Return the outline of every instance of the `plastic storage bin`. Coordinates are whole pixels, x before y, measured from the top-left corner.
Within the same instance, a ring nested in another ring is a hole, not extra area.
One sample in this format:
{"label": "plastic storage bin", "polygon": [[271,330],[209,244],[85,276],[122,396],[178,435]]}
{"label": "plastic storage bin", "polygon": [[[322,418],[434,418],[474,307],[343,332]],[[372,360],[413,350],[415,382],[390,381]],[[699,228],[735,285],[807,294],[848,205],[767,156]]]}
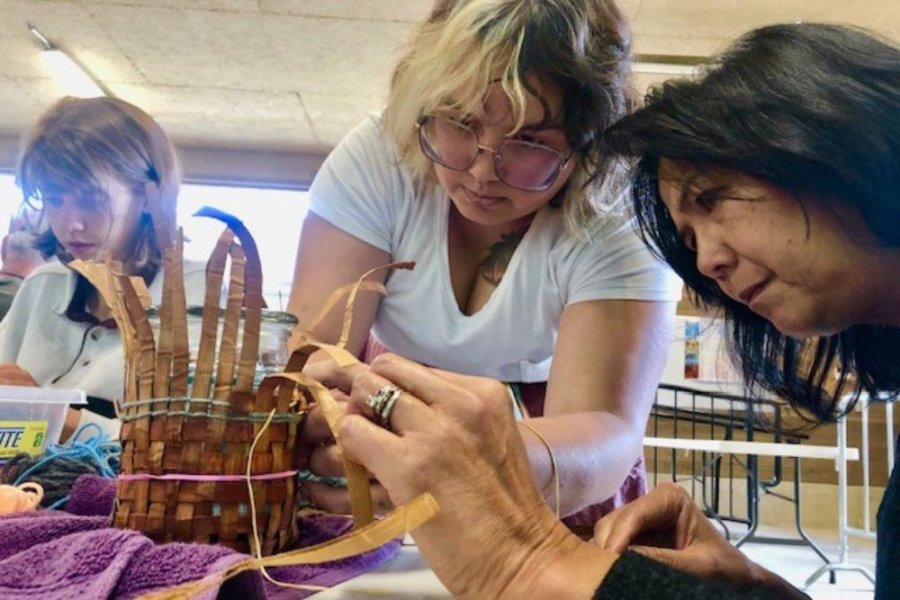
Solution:
{"label": "plastic storage bin", "polygon": [[80,390],[61,389],[0,385],[0,464],[21,453],[40,455],[48,443],[57,443],[61,434],[69,405],[86,405],[85,393]]}

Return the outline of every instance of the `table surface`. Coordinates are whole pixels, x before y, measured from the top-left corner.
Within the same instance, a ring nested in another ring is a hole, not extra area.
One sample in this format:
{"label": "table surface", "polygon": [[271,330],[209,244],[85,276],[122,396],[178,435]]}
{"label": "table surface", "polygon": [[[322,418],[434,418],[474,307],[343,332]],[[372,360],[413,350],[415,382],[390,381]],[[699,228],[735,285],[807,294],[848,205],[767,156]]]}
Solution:
{"label": "table surface", "polygon": [[[427,565],[411,539],[407,536],[398,554],[393,560],[379,568],[312,596],[317,600],[338,600],[388,598],[402,600],[425,599],[429,600],[438,599],[443,600],[453,598]],[[837,457],[837,448],[817,446],[713,440],[686,440],[650,437],[645,439],[645,446],[684,449],[696,449],[717,452],[791,456],[806,458],[833,459]],[[847,454],[847,460],[858,460],[858,448],[849,448]]]}
{"label": "table surface", "polygon": [[453,597],[440,582],[422,558],[416,546],[407,538],[398,555],[391,561],[378,569],[366,573],[332,588],[310,596],[316,600],[333,600],[366,599],[373,598],[406,600],[421,599],[449,599]]}

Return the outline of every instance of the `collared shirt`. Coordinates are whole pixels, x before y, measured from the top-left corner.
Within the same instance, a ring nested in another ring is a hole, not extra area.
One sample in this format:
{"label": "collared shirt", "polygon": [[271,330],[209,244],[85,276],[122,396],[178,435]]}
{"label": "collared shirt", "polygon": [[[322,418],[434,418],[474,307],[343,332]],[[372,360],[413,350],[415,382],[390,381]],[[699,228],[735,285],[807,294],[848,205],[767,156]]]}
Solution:
{"label": "collared shirt", "polygon": [[17,292],[23,281],[23,277],[9,273],[0,273],[0,319],[2,319],[8,311]]}
{"label": "collared shirt", "polygon": [[[7,315],[0,324],[0,363],[15,363],[29,372],[41,386],[83,390],[87,395],[113,402],[122,399],[124,391],[124,352],[119,330],[96,320],[72,318],[78,310],[70,313],[81,276],[55,260],[38,268],[24,281]],[[186,261],[184,267],[185,292],[188,305],[203,304],[205,289],[205,263]],[[159,304],[161,296],[163,275],[159,272],[149,287],[152,302]]]}

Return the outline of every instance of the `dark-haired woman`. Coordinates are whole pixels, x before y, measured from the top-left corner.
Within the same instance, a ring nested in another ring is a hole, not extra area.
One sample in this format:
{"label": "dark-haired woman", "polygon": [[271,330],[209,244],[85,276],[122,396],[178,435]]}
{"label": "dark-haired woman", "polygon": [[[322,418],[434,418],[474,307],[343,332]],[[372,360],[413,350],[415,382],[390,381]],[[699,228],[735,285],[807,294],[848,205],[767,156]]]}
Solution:
{"label": "dark-haired woman", "polygon": [[[724,311],[733,355],[750,385],[772,390],[823,422],[835,417],[835,401],[825,388],[838,364],[844,371],[837,395],[851,389],[900,394],[900,52],[897,46],[861,31],[832,25],[797,24],[766,27],[749,33],[709,65],[701,78],[667,83],[650,94],[645,107],[611,127],[604,140],[609,151],[638,160],[632,196],[644,238],[679,273],[704,305]],[[803,597],[802,593],[749,560],[717,532],[684,491],[667,484],[599,521],[592,544],[580,542],[559,526],[538,499],[500,390],[490,382],[426,370],[394,356],[378,360],[354,383],[351,406],[360,416],[344,420],[340,436],[348,454],[371,469],[398,503],[426,490],[434,494],[442,508],[439,516],[413,533],[424,555],[449,590],[462,597],[671,598]],[[895,467],[879,512],[876,599],[895,598],[900,587],[900,471]],[[387,382],[406,390],[395,403],[386,428],[377,426],[366,398]],[[484,495],[474,496],[460,481],[480,481]],[[476,435],[489,427],[493,436]]]}
{"label": "dark-haired woman", "polygon": [[[641,243],[628,222],[613,210],[621,194],[602,187],[608,167],[598,146],[602,130],[625,113],[629,100],[627,27],[612,0],[442,0],[418,29],[395,71],[384,115],[368,118],[344,139],[324,164],[311,189],[311,213],[304,224],[290,309],[307,323],[333,289],[354,280],[372,267],[399,260],[416,260],[415,272],[395,271],[386,281],[387,295],[360,298],[347,348],[361,354],[367,339],[418,362],[456,372],[490,377],[537,397],[520,429],[536,476],[548,501],[565,516],[592,505],[594,510],[572,521],[589,526],[605,511],[645,491],[640,444],[666,353],[666,342],[681,284]],[[312,450],[308,467],[317,476],[341,476],[341,458],[316,410],[301,434]],[[348,510],[347,491],[307,482],[303,491],[321,508]],[[360,369],[321,371],[321,364],[311,366],[323,380],[346,387]],[[337,340],[342,326],[337,310],[315,333],[320,339]],[[374,497],[386,504],[387,494],[377,485]]]}

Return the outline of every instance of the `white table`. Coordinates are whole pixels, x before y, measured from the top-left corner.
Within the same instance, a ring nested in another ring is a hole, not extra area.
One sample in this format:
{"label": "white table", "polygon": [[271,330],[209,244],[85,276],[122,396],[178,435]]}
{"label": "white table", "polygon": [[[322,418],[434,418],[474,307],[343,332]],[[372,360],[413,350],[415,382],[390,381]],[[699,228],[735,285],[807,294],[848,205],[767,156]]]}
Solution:
{"label": "white table", "polygon": [[[393,560],[379,568],[312,596],[317,600],[397,599],[402,600],[424,599],[444,600],[453,598],[424,561],[408,535],[399,553]],[[803,446],[798,444],[662,438],[647,437],[644,441],[644,446],[736,454],[744,454],[822,459],[837,459],[837,448],[822,446]],[[855,447],[847,450],[847,460],[858,460],[860,454]]]}
{"label": "white table", "polygon": [[393,560],[379,568],[366,573],[327,590],[313,595],[316,600],[350,600],[379,598],[404,600],[423,599],[451,599],[452,595],[447,591],[424,561],[417,548],[408,536],[398,555]]}

